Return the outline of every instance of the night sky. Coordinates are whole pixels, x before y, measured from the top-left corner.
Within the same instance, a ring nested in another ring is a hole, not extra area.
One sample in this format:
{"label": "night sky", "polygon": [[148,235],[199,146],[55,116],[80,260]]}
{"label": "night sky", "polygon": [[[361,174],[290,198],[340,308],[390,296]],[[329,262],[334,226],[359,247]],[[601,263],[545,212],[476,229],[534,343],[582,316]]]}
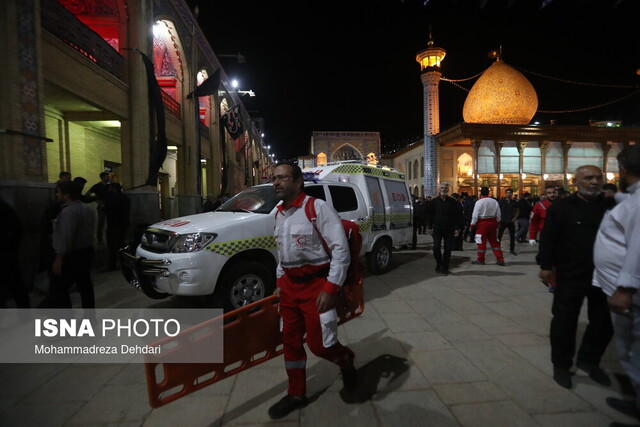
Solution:
{"label": "night sky", "polygon": [[[460,80],[476,75],[493,63],[486,53],[502,45],[504,62],[522,71],[538,92],[539,110],[570,110],[600,105],[640,90],[640,76],[635,73],[640,67],[639,0],[590,1],[586,0],[431,0],[427,1],[405,0],[278,1],[272,0],[188,0],[191,7],[197,2],[200,11],[198,21],[216,54],[244,54],[247,62],[240,64],[232,58],[220,58],[228,76],[240,80],[240,89],[256,91],[256,98],[242,97],[251,115],[265,119],[265,140],[279,159],[307,154],[312,131],[380,131],[384,151],[415,141],[422,133],[422,87],[416,53],[426,48],[431,24],[436,45],[448,51],[442,65],[443,77]],[[547,124],[552,118],[559,124],[587,125],[588,120],[623,120],[623,125],[640,125],[640,93],[621,102],[585,112],[566,114],[538,114],[533,118]],[[441,131],[462,122],[462,109],[467,92],[447,82],[440,82]],[[636,86],[632,88],[606,88],[587,85],[574,85],[533,75],[524,70],[563,80],[601,84]],[[460,84],[469,90],[477,78]]]}

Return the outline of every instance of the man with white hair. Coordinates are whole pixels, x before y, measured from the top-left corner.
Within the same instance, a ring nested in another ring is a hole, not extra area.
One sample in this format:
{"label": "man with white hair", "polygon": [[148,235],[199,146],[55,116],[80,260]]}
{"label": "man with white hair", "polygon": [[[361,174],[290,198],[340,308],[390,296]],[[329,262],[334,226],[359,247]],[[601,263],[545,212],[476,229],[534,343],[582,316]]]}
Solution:
{"label": "man with white hair", "polygon": [[556,287],[553,298],[552,311],[553,316],[550,327],[551,358],[554,369],[554,379],[561,387],[572,388],[571,368],[576,347],[576,337],[579,315],[585,297],[588,302],[588,324],[577,355],[576,366],[589,374],[590,378],[599,384],[607,386],[611,384],[611,380],[599,365],[602,357],[613,335],[613,330],[605,296],[601,289],[592,285],[593,268],[593,250],[599,225],[608,207],[608,203],[602,194],[603,180],[602,170],[598,166],[584,165],[576,170],[573,182],[577,187],[577,193],[569,197],[557,199],[548,209],[540,241],[539,261],[541,269],[539,275],[543,283],[551,283],[555,273]]}

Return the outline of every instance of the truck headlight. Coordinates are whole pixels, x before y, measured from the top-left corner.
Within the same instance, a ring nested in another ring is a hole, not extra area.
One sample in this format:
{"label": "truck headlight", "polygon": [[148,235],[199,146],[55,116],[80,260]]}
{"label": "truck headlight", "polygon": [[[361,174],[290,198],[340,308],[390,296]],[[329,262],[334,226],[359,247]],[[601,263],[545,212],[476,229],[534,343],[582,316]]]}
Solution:
{"label": "truck headlight", "polygon": [[190,234],[180,235],[172,246],[171,252],[176,253],[183,253],[200,251],[204,248],[217,237],[217,233],[192,233]]}

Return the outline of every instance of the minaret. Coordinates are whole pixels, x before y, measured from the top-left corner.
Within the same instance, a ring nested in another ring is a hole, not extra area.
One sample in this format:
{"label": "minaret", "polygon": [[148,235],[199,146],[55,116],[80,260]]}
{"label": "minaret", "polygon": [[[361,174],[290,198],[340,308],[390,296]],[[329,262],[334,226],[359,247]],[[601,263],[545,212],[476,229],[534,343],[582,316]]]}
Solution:
{"label": "minaret", "polygon": [[441,76],[440,67],[441,62],[446,55],[446,51],[439,47],[434,47],[434,42],[430,30],[428,44],[428,48],[417,53],[416,60],[421,65],[421,79],[423,86],[424,102],[423,100],[424,120],[424,189],[425,195],[437,195],[438,176],[437,149],[434,135],[440,132],[439,115],[439,104],[438,87]]}

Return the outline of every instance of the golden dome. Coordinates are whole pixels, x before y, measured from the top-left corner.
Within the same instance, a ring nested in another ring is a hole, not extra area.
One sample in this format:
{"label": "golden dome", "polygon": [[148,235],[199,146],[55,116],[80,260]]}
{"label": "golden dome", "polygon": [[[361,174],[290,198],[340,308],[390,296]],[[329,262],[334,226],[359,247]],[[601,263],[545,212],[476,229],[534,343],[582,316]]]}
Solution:
{"label": "golden dome", "polygon": [[482,75],[474,85],[466,98],[463,109],[463,118],[466,123],[512,124],[528,124],[534,116],[538,106],[537,95],[532,85],[520,72],[500,61],[495,61]]}

